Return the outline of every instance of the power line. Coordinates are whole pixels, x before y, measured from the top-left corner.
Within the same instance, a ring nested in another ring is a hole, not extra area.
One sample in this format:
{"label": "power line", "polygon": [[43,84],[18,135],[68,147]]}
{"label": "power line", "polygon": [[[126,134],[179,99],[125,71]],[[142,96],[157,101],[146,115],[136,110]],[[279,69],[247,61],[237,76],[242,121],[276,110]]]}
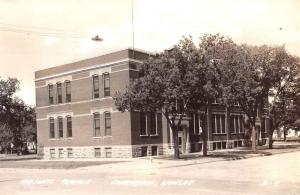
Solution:
{"label": "power line", "polygon": [[72,33],[83,34],[86,32],[74,31],[69,31],[60,29],[56,29],[41,27],[35,27],[31,26],[19,25],[10,24],[6,23],[1,23],[0,21],[0,27],[1,25],[4,26],[10,26],[15,28],[30,29],[45,30],[59,32],[59,31],[62,32],[70,33],[70,32]]}
{"label": "power line", "polygon": [[30,35],[43,36],[58,37],[77,38],[83,38],[86,33],[82,32],[78,32],[54,29],[44,28],[29,27],[23,26],[14,25],[10,24],[0,23],[0,31],[11,32],[16,33],[20,33]]}

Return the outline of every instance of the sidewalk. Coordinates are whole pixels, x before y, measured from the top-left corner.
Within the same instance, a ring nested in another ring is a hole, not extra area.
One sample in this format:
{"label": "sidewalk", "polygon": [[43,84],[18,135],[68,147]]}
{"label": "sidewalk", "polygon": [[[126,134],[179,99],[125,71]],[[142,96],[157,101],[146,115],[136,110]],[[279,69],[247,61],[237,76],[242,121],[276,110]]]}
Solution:
{"label": "sidewalk", "polygon": [[[209,151],[207,157],[202,156],[202,153],[181,154],[179,159],[174,159],[173,155],[149,157],[135,158],[113,158],[87,159],[83,158],[71,159],[45,159],[37,160],[37,155],[30,155],[18,156],[16,155],[0,156],[0,161],[10,161],[10,167],[12,166],[16,168],[23,168],[42,169],[46,167],[49,169],[54,169],[58,168],[63,169],[67,167],[66,169],[79,169],[90,170],[109,169],[132,170],[138,170],[142,172],[151,169],[160,169],[193,165],[211,163],[221,161],[225,161],[238,160],[272,155],[300,151],[300,143],[274,143],[274,149],[268,149],[268,146],[258,146],[257,151],[253,151],[249,148],[244,147],[232,149]],[[7,163],[2,162],[1,166],[5,168]]]}
{"label": "sidewalk", "polygon": [[26,160],[31,160],[38,159],[37,155],[36,154],[24,155],[19,155],[19,156],[16,154],[12,154],[4,155],[6,154],[1,154],[0,157],[0,161],[11,161]]}
{"label": "sidewalk", "polygon": [[256,157],[268,156],[273,155],[293,152],[300,151],[300,143],[273,143],[273,149],[269,149],[267,145],[261,146],[257,146],[257,151],[252,151],[251,148],[243,147],[232,149],[221,150],[209,151],[207,157],[203,157],[202,153],[181,154],[179,159],[174,159],[173,156],[161,156],[155,157],[152,161],[153,163],[157,163],[161,165],[161,167],[165,167],[164,164],[168,167],[169,166],[185,166],[191,164],[202,164],[212,162],[223,161],[238,160],[251,158]]}
{"label": "sidewalk", "polygon": [[224,161],[239,160],[251,158],[267,156],[300,151],[300,143],[294,144],[289,143],[287,144],[274,144],[274,149],[268,149],[268,146],[258,146],[256,151],[252,151],[251,148],[241,147],[241,148],[221,150],[213,151],[209,151],[207,157],[203,157],[202,153],[182,154],[180,155],[181,159],[174,159],[172,155],[164,156],[159,156],[151,158],[150,157],[136,158],[128,159],[128,161],[126,162],[115,164],[108,164],[99,166],[95,166],[85,167],[84,170],[88,171],[92,171],[105,170],[108,172],[113,171],[114,172],[118,171],[123,172],[148,173],[158,170],[171,168],[178,167],[183,167],[202,164],[218,162]]}

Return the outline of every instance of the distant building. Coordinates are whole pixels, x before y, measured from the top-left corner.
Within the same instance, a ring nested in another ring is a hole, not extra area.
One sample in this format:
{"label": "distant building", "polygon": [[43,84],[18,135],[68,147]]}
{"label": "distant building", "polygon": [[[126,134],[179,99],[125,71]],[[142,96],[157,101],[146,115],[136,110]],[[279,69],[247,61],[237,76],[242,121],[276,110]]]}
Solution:
{"label": "distant building", "polygon": [[[139,77],[139,68],[141,63],[152,54],[138,50],[127,49],[97,57],[42,70],[35,72],[36,98],[37,126],[38,154],[46,158],[57,158],[132,157],[169,154],[174,152],[171,131],[161,113],[118,112],[114,104],[113,96],[116,91],[123,91],[129,83],[130,79]],[[233,109],[231,113],[227,113],[224,106],[215,101],[208,111],[204,122],[201,117],[205,112],[200,110],[197,114],[186,117],[182,125],[182,129],[179,133],[179,144],[182,152],[198,152],[202,150],[202,142],[201,135],[203,124],[207,124],[208,132],[208,149],[212,150],[238,147],[245,144],[246,129],[245,124],[246,117],[237,104]],[[265,141],[267,136],[266,132],[267,126],[263,119],[256,122],[259,128],[258,135],[259,140]]]}

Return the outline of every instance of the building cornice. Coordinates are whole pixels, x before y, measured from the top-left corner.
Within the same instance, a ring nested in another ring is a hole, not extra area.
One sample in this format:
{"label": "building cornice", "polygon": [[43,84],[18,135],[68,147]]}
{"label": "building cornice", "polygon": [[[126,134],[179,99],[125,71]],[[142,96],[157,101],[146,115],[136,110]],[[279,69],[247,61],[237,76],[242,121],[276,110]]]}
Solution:
{"label": "building cornice", "polygon": [[43,77],[35,79],[35,82],[46,80],[68,75],[84,71],[88,71],[94,69],[107,67],[116,65],[116,64],[128,62],[143,63],[141,62],[143,61],[130,58],[127,58],[123,59],[107,63],[99,64],[94,65],[82,68],[76,69],[69,71],[59,73],[55,74],[53,74]]}

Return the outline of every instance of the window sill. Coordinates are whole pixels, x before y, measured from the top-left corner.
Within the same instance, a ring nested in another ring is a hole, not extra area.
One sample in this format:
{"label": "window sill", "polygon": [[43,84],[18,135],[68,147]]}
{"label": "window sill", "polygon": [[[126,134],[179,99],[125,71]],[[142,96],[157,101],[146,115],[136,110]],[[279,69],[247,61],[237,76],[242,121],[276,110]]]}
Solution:
{"label": "window sill", "polygon": [[107,135],[103,136],[103,138],[111,138],[113,136],[111,135]]}
{"label": "window sill", "polygon": [[59,140],[57,138],[51,138],[47,139],[50,141]]}
{"label": "window sill", "polygon": [[226,135],[226,133],[211,133],[214,135]]}
{"label": "window sill", "polygon": [[148,135],[140,135],[140,137],[148,137]]}
{"label": "window sill", "polygon": [[103,138],[100,136],[95,137],[97,136],[95,136],[91,138],[98,139]]}
{"label": "window sill", "polygon": [[156,137],[160,135],[157,134],[150,134],[150,137]]}

